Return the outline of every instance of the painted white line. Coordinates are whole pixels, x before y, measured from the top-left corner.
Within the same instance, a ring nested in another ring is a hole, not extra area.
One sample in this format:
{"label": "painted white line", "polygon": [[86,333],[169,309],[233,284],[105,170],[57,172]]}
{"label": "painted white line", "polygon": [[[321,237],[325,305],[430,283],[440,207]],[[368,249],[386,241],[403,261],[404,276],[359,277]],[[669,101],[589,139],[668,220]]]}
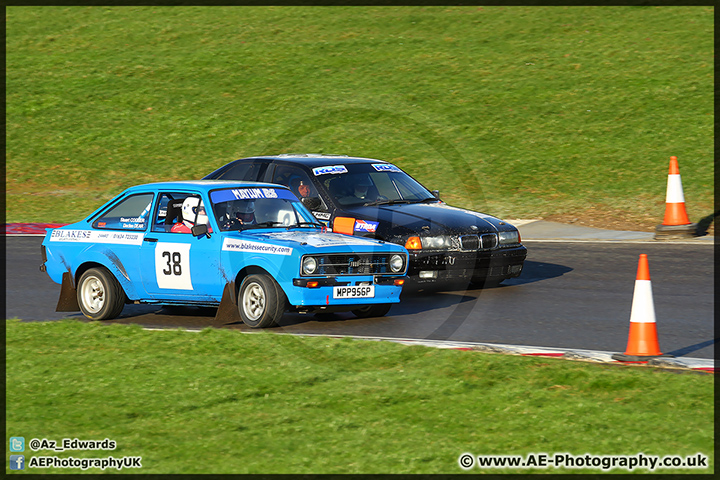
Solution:
{"label": "painted white line", "polygon": [[621,240],[611,239],[594,239],[590,240],[570,239],[529,239],[522,237],[522,243],[530,242],[541,243],[594,243],[627,244],[633,244],[676,245],[680,244],[685,245],[714,245],[714,239],[692,241],[678,240],[653,240],[649,241],[645,240],[639,240],[625,239]]}

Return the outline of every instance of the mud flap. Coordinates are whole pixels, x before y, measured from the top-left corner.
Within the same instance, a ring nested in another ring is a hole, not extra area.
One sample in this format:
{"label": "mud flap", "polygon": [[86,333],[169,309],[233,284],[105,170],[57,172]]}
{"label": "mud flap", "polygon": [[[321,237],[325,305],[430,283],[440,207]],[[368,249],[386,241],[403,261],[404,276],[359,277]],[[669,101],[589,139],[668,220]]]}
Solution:
{"label": "mud flap", "polygon": [[238,310],[235,292],[235,282],[233,281],[226,284],[223,293],[214,321],[220,323],[226,324],[237,323],[242,323],[242,319]]}
{"label": "mud flap", "polygon": [[77,300],[77,294],[75,286],[73,284],[73,279],[72,275],[69,271],[63,272],[60,296],[56,308],[56,312],[72,312],[81,311]]}

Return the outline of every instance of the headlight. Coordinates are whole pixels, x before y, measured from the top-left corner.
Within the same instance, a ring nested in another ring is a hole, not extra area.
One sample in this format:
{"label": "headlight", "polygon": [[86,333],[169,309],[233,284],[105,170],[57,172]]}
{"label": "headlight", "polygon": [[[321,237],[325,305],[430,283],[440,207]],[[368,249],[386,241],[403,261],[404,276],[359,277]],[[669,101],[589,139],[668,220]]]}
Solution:
{"label": "headlight", "polygon": [[317,262],[315,258],[311,257],[304,257],[302,264],[302,268],[303,274],[307,275],[311,275],[316,271],[317,267]]}
{"label": "headlight", "polygon": [[452,244],[450,236],[438,236],[434,237],[421,237],[421,241],[423,249],[447,249],[451,248]]}
{"label": "headlight", "polygon": [[391,272],[397,273],[403,270],[404,264],[404,260],[402,256],[400,255],[394,254],[390,259],[390,263],[389,261]]}
{"label": "headlight", "polygon": [[519,243],[519,231],[505,231],[498,233],[499,240],[499,244],[502,245],[516,244]]}

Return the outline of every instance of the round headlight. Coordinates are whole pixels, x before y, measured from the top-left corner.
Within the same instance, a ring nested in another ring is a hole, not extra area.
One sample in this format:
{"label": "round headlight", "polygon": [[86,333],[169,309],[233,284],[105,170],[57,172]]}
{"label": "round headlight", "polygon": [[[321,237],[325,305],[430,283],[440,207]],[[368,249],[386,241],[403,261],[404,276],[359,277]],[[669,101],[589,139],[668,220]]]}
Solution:
{"label": "round headlight", "polygon": [[302,265],[302,269],[304,274],[309,275],[313,274],[316,270],[317,266],[317,261],[312,257],[305,257],[303,260]]}
{"label": "round headlight", "polygon": [[404,266],[404,260],[402,256],[395,254],[390,258],[390,262],[389,262],[391,270],[396,273],[402,271],[402,270]]}

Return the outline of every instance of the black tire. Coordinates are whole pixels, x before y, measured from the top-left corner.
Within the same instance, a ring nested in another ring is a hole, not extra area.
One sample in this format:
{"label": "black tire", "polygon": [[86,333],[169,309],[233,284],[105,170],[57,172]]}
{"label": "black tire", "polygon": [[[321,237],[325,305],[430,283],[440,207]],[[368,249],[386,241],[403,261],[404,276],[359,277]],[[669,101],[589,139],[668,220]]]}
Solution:
{"label": "black tire", "polygon": [[380,317],[385,316],[389,311],[392,305],[393,304],[377,304],[375,305],[369,305],[361,307],[357,309],[352,310],[352,312],[355,316],[359,318]]}
{"label": "black tire", "polygon": [[88,318],[94,320],[105,320],[117,318],[123,310],[125,302],[125,294],[121,286],[114,276],[106,268],[91,268],[82,274],[77,286],[77,298],[78,304],[83,314]]}
{"label": "black tire", "polygon": [[286,298],[282,290],[272,277],[266,274],[253,274],[245,278],[241,284],[237,298],[239,313],[244,323],[253,328],[265,328],[277,325],[285,310]]}

